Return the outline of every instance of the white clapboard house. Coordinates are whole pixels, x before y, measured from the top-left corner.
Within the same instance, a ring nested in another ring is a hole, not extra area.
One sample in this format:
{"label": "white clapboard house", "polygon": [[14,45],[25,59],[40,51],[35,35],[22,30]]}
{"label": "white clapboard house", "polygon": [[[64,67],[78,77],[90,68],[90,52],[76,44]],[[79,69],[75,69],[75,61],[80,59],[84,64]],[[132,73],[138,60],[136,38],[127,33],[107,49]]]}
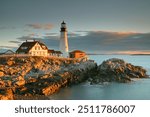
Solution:
{"label": "white clapboard house", "polygon": [[43,43],[39,41],[33,40],[34,41],[28,40],[25,41],[27,42],[23,42],[20,47],[16,50],[16,54],[23,54],[33,56],[58,56],[58,57],[62,55],[63,54],[59,51],[52,50],[54,51],[49,50],[47,46]]}
{"label": "white clapboard house", "polygon": [[33,40],[32,42],[31,40],[29,41],[26,40],[26,42],[23,42],[21,45],[16,51],[17,54],[27,54],[33,56],[47,56],[48,54],[48,50],[47,46],[43,43],[39,41]]}

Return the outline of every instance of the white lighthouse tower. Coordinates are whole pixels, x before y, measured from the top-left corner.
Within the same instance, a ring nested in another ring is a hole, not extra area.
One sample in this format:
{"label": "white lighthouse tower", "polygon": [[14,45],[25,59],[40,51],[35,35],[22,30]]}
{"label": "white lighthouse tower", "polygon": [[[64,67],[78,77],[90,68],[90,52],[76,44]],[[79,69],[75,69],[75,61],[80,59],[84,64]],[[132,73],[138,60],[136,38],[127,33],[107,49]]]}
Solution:
{"label": "white lighthouse tower", "polygon": [[60,34],[61,32],[60,37],[60,43],[59,48],[61,52],[62,52],[64,57],[68,57],[68,41],[67,30],[66,23],[63,21],[61,24],[61,29]]}

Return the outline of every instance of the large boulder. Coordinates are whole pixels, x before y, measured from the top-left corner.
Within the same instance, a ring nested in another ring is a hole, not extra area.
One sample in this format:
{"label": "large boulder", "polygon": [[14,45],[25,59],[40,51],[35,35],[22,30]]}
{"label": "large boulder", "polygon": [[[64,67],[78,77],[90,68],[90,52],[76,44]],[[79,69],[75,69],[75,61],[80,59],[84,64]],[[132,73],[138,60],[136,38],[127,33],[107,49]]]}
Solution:
{"label": "large boulder", "polygon": [[10,88],[6,89],[0,89],[0,100],[13,100],[14,98],[13,90]]}
{"label": "large boulder", "polygon": [[5,87],[5,82],[4,81],[0,81],[0,87]]}
{"label": "large boulder", "polygon": [[7,65],[11,66],[15,64],[15,61],[11,60],[8,60],[7,63]]}
{"label": "large boulder", "polygon": [[4,76],[4,72],[2,71],[0,71],[0,77],[3,77]]}
{"label": "large boulder", "polygon": [[25,80],[22,80],[15,82],[15,86],[21,86],[25,85]]}
{"label": "large boulder", "polygon": [[0,71],[4,71],[4,66],[2,65],[0,65]]}
{"label": "large boulder", "polygon": [[108,82],[112,81],[123,82],[129,82],[133,79],[131,78],[145,78],[149,76],[146,74],[146,70],[143,67],[139,66],[135,66],[129,63],[126,63],[124,60],[116,58],[111,58],[113,59],[109,59],[103,62],[102,63],[102,64],[98,66],[97,76],[92,79],[92,83],[97,83],[95,84],[102,82]]}

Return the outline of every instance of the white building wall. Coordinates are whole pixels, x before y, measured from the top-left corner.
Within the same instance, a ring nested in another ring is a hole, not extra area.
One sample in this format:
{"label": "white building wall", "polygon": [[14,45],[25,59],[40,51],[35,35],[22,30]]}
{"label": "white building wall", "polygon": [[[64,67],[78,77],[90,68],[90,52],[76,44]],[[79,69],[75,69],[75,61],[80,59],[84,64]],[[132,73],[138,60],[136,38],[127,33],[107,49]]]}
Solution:
{"label": "white building wall", "polygon": [[68,40],[67,31],[63,31],[62,33],[61,31],[60,38],[60,42],[59,49],[63,54],[64,57],[67,57],[68,55],[68,49],[69,51],[68,44]]}
{"label": "white building wall", "polygon": [[33,48],[32,46],[32,48],[29,52],[30,55],[35,56],[48,56],[48,50],[46,48],[46,50],[41,47],[37,42]]}
{"label": "white building wall", "polygon": [[60,43],[60,50],[63,52],[68,52],[68,41],[67,32],[65,31],[66,32],[61,32]]}

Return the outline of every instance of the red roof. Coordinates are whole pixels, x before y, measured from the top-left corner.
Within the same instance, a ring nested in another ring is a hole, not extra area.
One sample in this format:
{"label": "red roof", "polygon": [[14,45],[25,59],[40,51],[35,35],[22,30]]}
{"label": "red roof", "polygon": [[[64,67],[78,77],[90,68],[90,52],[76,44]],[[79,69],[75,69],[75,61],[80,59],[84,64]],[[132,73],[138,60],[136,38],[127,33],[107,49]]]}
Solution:
{"label": "red roof", "polygon": [[69,53],[86,53],[80,50],[75,50]]}

